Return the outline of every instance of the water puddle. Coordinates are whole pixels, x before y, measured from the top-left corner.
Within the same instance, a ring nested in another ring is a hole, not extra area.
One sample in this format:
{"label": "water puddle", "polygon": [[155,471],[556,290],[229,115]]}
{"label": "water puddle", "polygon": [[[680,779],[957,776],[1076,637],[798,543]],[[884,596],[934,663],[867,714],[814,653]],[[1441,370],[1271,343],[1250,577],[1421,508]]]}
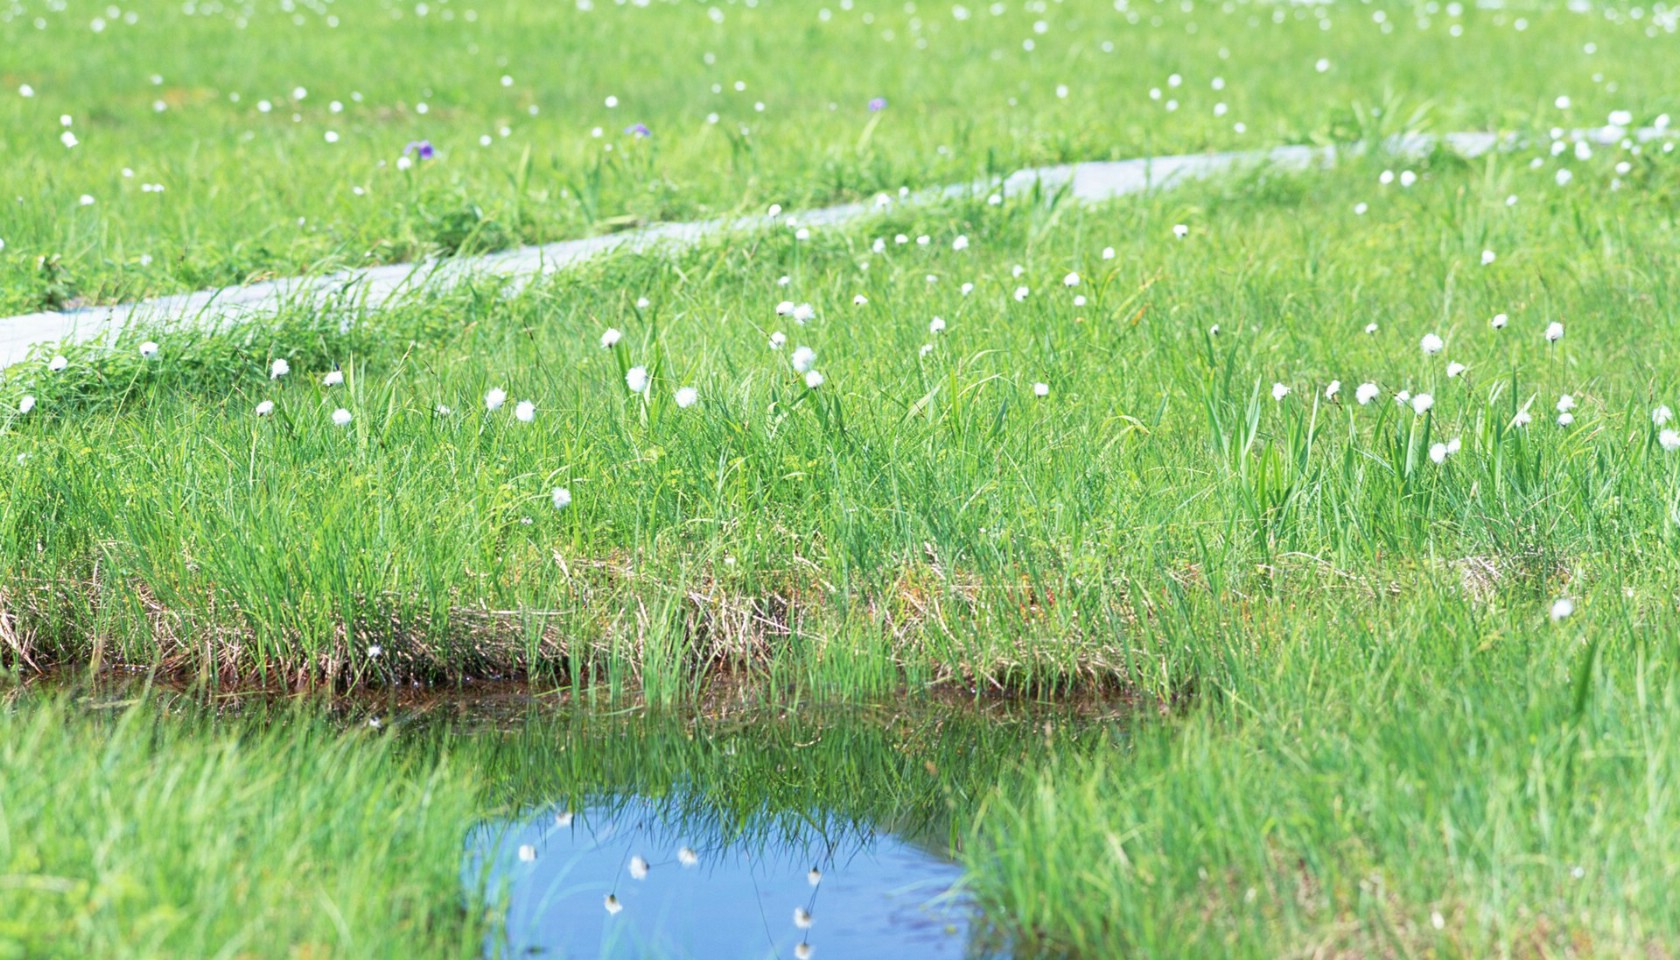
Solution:
{"label": "water puddle", "polygon": [[546,811],[520,822],[482,825],[469,838],[468,878],[483,877],[506,898],[505,928],[488,950],[489,955],[692,960],[770,960],[774,958],[980,958],[1002,956],[984,947],[982,927],[958,886],[962,871],[938,842],[921,841],[833,814],[770,813],[725,821],[701,803],[633,796],[590,804],[574,813]]}

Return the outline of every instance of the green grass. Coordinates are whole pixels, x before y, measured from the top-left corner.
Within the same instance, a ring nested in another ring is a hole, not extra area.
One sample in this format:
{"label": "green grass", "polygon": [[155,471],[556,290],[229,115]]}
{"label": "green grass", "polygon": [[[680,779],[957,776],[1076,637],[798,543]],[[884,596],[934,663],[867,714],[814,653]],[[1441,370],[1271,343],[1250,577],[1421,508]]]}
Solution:
{"label": "green grass", "polygon": [[466,771],[373,734],[342,733],[303,711],[274,711],[269,724],[233,719],[220,724],[199,707],[171,719],[163,703],[89,705],[29,694],[0,714],[0,886],[7,907],[0,919],[0,957],[471,957],[479,953],[481,921],[460,887],[461,835],[481,808]]}
{"label": "green grass", "polygon": [[[757,703],[793,712],[740,730],[620,723],[602,712],[492,747],[388,748],[358,735],[110,723],[32,704],[0,716],[0,876],[27,878],[24,953],[211,954],[225,943],[304,944],[358,956],[393,948],[348,940],[331,915],[296,898],[346,889],[356,936],[424,929],[424,951],[471,951],[487,927],[459,899],[460,837],[476,818],[610,786],[703,799],[738,819],[763,803],[831,802],[854,815],[954,836],[989,914],[1027,953],[1113,955],[1667,956],[1680,948],[1673,863],[1680,438],[1652,415],[1680,403],[1675,334],[1680,173],[1666,144],[1552,153],[1546,128],[1599,122],[1624,107],[1639,124],[1675,107],[1653,79],[1672,61],[1668,14],[1139,4],[1135,26],[1109,3],[946,7],[334,5],[340,25],[253,9],[242,31],[223,18],[148,8],[94,36],[94,10],[0,16],[0,184],[21,199],[0,224],[0,303],[17,309],[618,229],[630,221],[758,210],[956,181],[1021,164],[1326,140],[1370,140],[1405,128],[1522,130],[1529,149],[1474,160],[1370,156],[1310,175],[1260,171],[1088,208],[1059,196],[981,197],[891,212],[804,239],[784,227],[717,238],[691,251],[606,257],[514,292],[483,281],[372,312],[295,310],[231,330],[132,330],[113,351],[52,347],[0,381],[0,659],[9,671],[119,665],[235,686],[385,687],[492,675],[592,687],[607,705]],[[1111,692],[1141,707],[1126,735],[1039,746],[953,723],[968,757],[927,731],[873,718],[808,755],[804,715],[925,688],[1054,696]],[[224,834],[252,844],[250,885],[226,881]],[[157,770],[186,769],[206,800],[182,813]],[[377,167],[423,136],[441,155],[414,170]],[[160,51],[190,44],[212,53],[169,76]],[[136,848],[90,845],[88,825],[128,833]],[[265,905],[184,919],[180,902]],[[819,386],[791,367],[795,346],[815,348]],[[65,889],[137,891],[131,909]],[[422,874],[389,874],[390,858],[425,852]],[[781,300],[812,304],[808,325],[776,314]],[[763,747],[731,761],[714,737]],[[418,847],[380,828],[393,809]],[[1381,185],[1385,169],[1419,175],[1415,186]],[[59,146],[62,111],[83,143]],[[1183,104],[1176,112],[1147,98],[1152,85]]]}
{"label": "green grass", "polygon": [[[256,278],[589,235],[637,222],[811,205],[1005,172],[1026,165],[1350,139],[1408,129],[1529,129],[1602,123],[1610,109],[1629,108],[1639,123],[1680,107],[1671,93],[1643,81],[1671,64],[1675,42],[1665,16],[1583,15],[1552,8],[1431,14],[1410,6],[1133,3],[1124,13],[1108,0],[967,5],[972,16],[957,20],[954,5],[887,2],[807,3],[625,5],[517,2],[188,4],[140,0],[112,20],[103,5],[22,0],[0,17],[0,44],[11,53],[0,76],[0,194],[9,200],[0,228],[0,315],[228,284]],[[407,171],[395,166],[407,143],[432,141],[439,156]],[[622,132],[639,122],[654,134],[641,140]],[[78,146],[60,144],[66,114]]]}

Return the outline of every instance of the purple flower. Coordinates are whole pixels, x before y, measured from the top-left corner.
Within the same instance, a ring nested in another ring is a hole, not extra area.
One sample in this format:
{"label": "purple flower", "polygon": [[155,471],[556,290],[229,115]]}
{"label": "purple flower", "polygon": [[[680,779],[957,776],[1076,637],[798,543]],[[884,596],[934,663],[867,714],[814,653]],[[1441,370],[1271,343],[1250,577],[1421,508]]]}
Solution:
{"label": "purple flower", "polygon": [[643,138],[651,137],[651,130],[643,123],[638,122],[624,129],[625,134]]}
{"label": "purple flower", "polygon": [[408,143],[402,152],[405,156],[411,153],[417,153],[420,159],[424,160],[431,159],[434,155],[435,151],[433,145],[427,140],[421,140]]}
{"label": "purple flower", "polygon": [[878,112],[884,110],[887,105],[887,100],[883,97],[875,97],[868,101],[868,108],[870,112]]}

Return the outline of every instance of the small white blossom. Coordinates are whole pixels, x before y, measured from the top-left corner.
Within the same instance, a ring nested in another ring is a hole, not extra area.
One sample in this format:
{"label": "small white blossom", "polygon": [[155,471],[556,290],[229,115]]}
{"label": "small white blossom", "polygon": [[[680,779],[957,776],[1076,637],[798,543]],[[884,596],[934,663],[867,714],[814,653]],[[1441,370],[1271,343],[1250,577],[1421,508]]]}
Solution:
{"label": "small white blossom", "polygon": [[501,408],[507,399],[507,392],[499,387],[490,389],[485,396],[485,404],[487,411],[493,412]]}
{"label": "small white blossom", "polygon": [[1356,390],[1355,395],[1357,402],[1361,405],[1367,405],[1379,395],[1380,389],[1375,383],[1365,382],[1360,385]]}
{"label": "small white blossom", "polygon": [[558,511],[567,508],[572,502],[572,495],[568,488],[562,487],[555,487],[551,493],[551,499],[554,509]]}
{"label": "small white blossom", "polygon": [[695,405],[698,400],[698,393],[696,389],[690,386],[685,386],[676,390],[674,394],[674,400],[679,408],[687,409]]}
{"label": "small white blossom", "polygon": [[946,322],[940,316],[934,316],[929,324],[929,332],[936,335],[946,330]]}
{"label": "small white blossom", "polygon": [[805,373],[804,381],[808,389],[814,390],[823,385],[825,378],[821,372],[813,369]]}
{"label": "small white blossom", "polygon": [[1282,383],[1274,383],[1271,389],[1271,396],[1276,401],[1280,401],[1286,397],[1290,392],[1290,388]]}
{"label": "small white blossom", "polygon": [[528,423],[533,422],[535,413],[535,407],[532,401],[526,400],[518,403],[516,407],[515,414],[516,419],[521,422]]}
{"label": "small white blossom", "polygon": [[159,351],[159,345],[153,341],[146,341],[140,345],[139,350],[140,355],[144,358],[149,359],[155,356]]}
{"label": "small white blossom", "polygon": [[783,348],[787,341],[786,335],[779,331],[772,333],[768,341],[770,349],[775,350],[779,350]]}
{"label": "small white blossom", "polygon": [[271,380],[277,380],[289,374],[290,370],[289,362],[282,358],[277,358],[271,363],[270,374]]}
{"label": "small white blossom", "polygon": [[1507,325],[1509,319],[1507,314],[1503,313],[1498,313],[1491,318],[1490,323],[1491,327],[1496,330],[1504,329]]}
{"label": "small white blossom", "polygon": [[601,334],[600,341],[600,346],[604,349],[610,349],[617,345],[622,339],[622,332],[616,328],[609,328]]}
{"label": "small white blossom", "polygon": [[351,422],[353,418],[351,413],[347,409],[341,408],[337,408],[332,415],[332,421],[336,426],[343,427],[348,426]]}
{"label": "small white blossom", "polygon": [[1555,601],[1549,610],[1552,621],[1560,621],[1567,618],[1573,614],[1575,609],[1574,603],[1570,598],[1564,597]]}
{"label": "small white blossom", "polygon": [[630,367],[625,376],[626,385],[633,393],[642,394],[648,390],[650,379],[647,369],[642,365]]}
{"label": "small white blossom", "polygon": [[1574,397],[1569,394],[1563,394],[1556,403],[1556,409],[1560,412],[1567,412],[1577,407],[1577,403]]}
{"label": "small white blossom", "polygon": [[1174,236],[1179,239],[1183,239],[1187,237],[1189,232],[1189,227],[1185,224],[1174,224],[1173,231]]}
{"label": "small white blossom", "polygon": [[1335,398],[1339,392],[1341,387],[1341,382],[1338,380],[1332,380],[1330,384],[1326,386],[1324,393],[1326,399],[1330,400]]}
{"label": "small white blossom", "polygon": [[344,382],[344,375],[341,370],[334,369],[325,374],[322,379],[322,384],[327,387],[342,385]]}
{"label": "small white blossom", "polygon": [[805,373],[813,368],[817,354],[814,349],[803,345],[795,348],[791,356],[791,364],[796,372]]}
{"label": "small white blossom", "polygon": [[1036,397],[1044,398],[1048,396],[1050,389],[1048,383],[1039,382],[1033,383],[1033,392]]}
{"label": "small white blossom", "polygon": [[62,355],[56,355],[48,362],[48,370],[52,372],[60,372],[66,369],[68,365],[68,359]]}
{"label": "small white blossom", "polygon": [[36,398],[32,395],[25,394],[19,401],[18,410],[20,414],[28,414],[36,407]]}
{"label": "small white blossom", "polygon": [[1672,410],[1667,405],[1661,405],[1652,411],[1651,418],[1654,425],[1661,426],[1671,421],[1674,415]]}
{"label": "small white blossom", "polygon": [[1455,361],[1449,363],[1445,372],[1449,378],[1455,378],[1461,376],[1467,368],[1465,364]]}
{"label": "small white blossom", "polygon": [[1425,334],[1420,342],[1420,346],[1423,352],[1427,355],[1434,355],[1439,353],[1444,347],[1444,342],[1439,336],[1433,333]]}
{"label": "small white blossom", "polygon": [[257,405],[255,409],[256,416],[261,417],[265,417],[269,416],[273,413],[275,405],[272,400],[264,400]]}
{"label": "small white blossom", "polygon": [[1545,337],[1548,342],[1555,343],[1563,337],[1564,333],[1563,325],[1559,322],[1554,321],[1548,325],[1545,331]]}
{"label": "small white blossom", "polygon": [[1079,275],[1075,272],[1070,272],[1064,277],[1063,282],[1064,286],[1071,288],[1079,285],[1081,281]]}

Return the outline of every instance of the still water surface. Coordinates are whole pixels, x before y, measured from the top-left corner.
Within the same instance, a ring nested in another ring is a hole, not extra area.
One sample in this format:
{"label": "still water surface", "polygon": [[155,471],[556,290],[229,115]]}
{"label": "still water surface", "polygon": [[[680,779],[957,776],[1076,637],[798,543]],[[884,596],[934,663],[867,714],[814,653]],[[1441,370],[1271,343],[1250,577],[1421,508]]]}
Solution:
{"label": "still water surface", "polygon": [[762,822],[727,831],[701,807],[673,798],[655,800],[634,796],[603,799],[577,812],[546,810],[520,822],[481,825],[469,839],[468,878],[488,877],[492,889],[506,892],[508,909],[505,933],[489,947],[491,955],[714,960],[940,958],[991,957],[980,943],[973,911],[957,887],[962,871],[935,843],[924,844],[876,827],[826,814],[795,819],[767,815]]}

